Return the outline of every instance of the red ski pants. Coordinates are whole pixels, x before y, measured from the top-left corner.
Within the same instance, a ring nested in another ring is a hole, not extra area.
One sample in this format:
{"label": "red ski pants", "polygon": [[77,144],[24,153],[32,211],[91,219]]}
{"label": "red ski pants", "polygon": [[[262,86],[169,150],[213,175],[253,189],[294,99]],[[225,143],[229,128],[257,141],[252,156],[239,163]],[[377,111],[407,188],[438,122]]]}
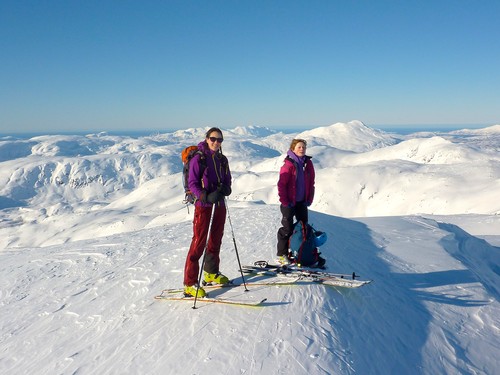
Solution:
{"label": "red ski pants", "polygon": [[205,259],[204,268],[205,272],[214,273],[219,272],[220,257],[219,257],[224,228],[226,217],[226,208],[224,204],[218,204],[215,208],[211,229],[207,244],[207,238],[212,211],[212,207],[207,207],[195,206],[193,225],[193,235],[191,244],[187,255],[184,272],[184,285],[193,285],[198,282],[199,272],[199,260],[203,254],[206,245],[207,245]]}

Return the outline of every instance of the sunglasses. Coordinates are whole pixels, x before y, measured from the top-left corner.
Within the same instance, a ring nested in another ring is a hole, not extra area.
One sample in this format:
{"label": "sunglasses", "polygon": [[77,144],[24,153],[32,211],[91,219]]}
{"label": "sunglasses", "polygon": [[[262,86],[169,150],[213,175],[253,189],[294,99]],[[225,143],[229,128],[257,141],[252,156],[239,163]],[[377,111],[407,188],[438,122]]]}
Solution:
{"label": "sunglasses", "polygon": [[220,143],[224,142],[223,141],[223,138],[211,137],[209,137],[210,141],[215,143],[216,141]]}

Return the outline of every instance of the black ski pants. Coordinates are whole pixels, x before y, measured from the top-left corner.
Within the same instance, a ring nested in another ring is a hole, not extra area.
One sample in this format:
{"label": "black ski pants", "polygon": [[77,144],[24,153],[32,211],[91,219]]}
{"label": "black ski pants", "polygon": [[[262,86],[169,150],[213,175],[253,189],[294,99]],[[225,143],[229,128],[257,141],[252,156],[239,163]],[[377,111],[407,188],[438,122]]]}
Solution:
{"label": "black ski pants", "polygon": [[308,210],[307,205],[303,202],[297,202],[295,206],[291,207],[280,205],[280,209],[282,214],[282,218],[281,223],[282,227],[278,230],[277,237],[278,240],[277,245],[277,256],[288,255],[289,243],[289,239],[292,234],[293,230],[294,222],[294,216],[297,222],[302,220],[304,223],[308,223]]}

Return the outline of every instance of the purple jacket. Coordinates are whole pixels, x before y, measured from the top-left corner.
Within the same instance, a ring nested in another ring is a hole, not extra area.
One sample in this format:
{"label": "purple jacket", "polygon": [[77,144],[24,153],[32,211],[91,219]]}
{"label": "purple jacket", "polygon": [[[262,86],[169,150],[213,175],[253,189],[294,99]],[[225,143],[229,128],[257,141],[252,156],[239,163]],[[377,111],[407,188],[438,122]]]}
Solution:
{"label": "purple jacket", "polygon": [[[191,192],[199,199],[203,190],[206,191],[207,195],[216,190],[219,184],[222,184],[231,187],[231,175],[227,159],[222,153],[210,150],[206,141],[203,141],[198,144],[198,149],[204,154],[205,159],[200,161],[201,155],[197,154],[190,160],[189,167],[188,186]],[[199,200],[196,200],[195,205],[198,206],[211,207],[212,203],[203,203]],[[224,205],[224,200],[219,202]],[[203,164],[205,167],[203,171]]]}

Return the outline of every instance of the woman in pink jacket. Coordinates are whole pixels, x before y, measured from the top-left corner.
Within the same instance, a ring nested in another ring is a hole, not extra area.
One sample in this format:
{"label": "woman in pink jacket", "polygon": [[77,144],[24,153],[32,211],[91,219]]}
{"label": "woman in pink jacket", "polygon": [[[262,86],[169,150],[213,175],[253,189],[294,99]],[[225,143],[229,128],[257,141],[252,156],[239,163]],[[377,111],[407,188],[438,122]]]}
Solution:
{"label": "woman in pink jacket", "polygon": [[312,204],[314,196],[315,184],[315,172],[311,157],[306,155],[307,142],[302,139],[293,139],[283,165],[280,170],[278,185],[278,191],[282,216],[281,222],[282,226],[278,231],[277,236],[278,239],[277,248],[278,261],[282,264],[289,264],[288,251],[288,243],[293,230],[294,217],[298,221],[308,222],[308,207]]}

